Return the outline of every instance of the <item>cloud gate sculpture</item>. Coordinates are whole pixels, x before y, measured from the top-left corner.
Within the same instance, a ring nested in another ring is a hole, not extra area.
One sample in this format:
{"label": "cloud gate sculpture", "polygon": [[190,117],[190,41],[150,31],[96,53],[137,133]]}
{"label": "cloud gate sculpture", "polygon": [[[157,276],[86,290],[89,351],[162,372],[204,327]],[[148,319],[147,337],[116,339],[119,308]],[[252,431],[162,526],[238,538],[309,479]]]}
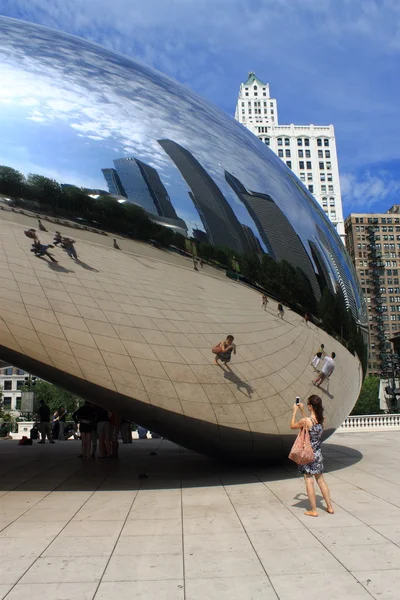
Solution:
{"label": "cloud gate sculpture", "polygon": [[[288,426],[291,407],[296,396],[307,397],[313,390],[314,369],[309,363],[322,342],[328,352],[336,352],[336,369],[328,386],[320,386],[326,412],[326,436],[340,425],[356,401],[362,380],[361,355],[367,315],[354,269],[338,235],[307,189],[272,151],[237,122],[184,87],[140,63],[83,40],[24,22],[0,18],[0,166],[0,359],[12,364],[106,407],[186,447],[202,452],[238,458],[272,460],[286,455],[293,436]],[[211,348],[230,333],[235,336],[237,352],[229,366],[215,366]],[[55,231],[76,241],[40,251],[23,232],[35,227],[42,249],[53,242]],[[270,296],[266,311],[261,305],[262,289]],[[285,304],[283,320],[277,315],[277,302]],[[308,326],[303,317],[306,312],[314,316]]]}

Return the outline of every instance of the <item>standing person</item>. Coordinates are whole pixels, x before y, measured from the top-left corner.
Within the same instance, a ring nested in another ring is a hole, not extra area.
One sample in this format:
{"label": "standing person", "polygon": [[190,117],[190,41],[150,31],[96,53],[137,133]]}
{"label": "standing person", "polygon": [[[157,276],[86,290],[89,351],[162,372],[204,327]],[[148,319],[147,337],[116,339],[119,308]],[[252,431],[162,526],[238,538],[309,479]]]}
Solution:
{"label": "standing person", "polygon": [[122,419],[121,424],[121,433],[123,444],[132,443],[132,427],[131,422],[125,419]]}
{"label": "standing person", "polygon": [[99,406],[96,406],[96,414],[97,432],[99,448],[99,459],[103,459],[111,457],[111,433],[112,433],[110,420],[109,419],[109,411]]}
{"label": "standing person", "polygon": [[53,243],[56,246],[62,243],[62,237],[60,232],[58,231],[56,231],[54,236]]}
{"label": "standing person", "polygon": [[335,359],[336,355],[333,351],[330,357],[326,356],[324,364],[322,368],[321,372],[313,383],[318,387],[319,387],[321,383],[330,377],[333,372],[335,368]]}
{"label": "standing person", "polygon": [[111,435],[111,456],[114,458],[118,458],[119,444],[118,438],[121,424],[121,420],[119,416],[115,413],[110,413]]}
{"label": "standing person", "polygon": [[67,411],[64,406],[63,408],[62,405],[58,410],[59,431],[58,438],[59,441],[65,441],[65,433],[66,419]]}
{"label": "standing person", "polygon": [[47,436],[49,443],[55,443],[53,439],[50,424],[50,410],[49,405],[45,404],[44,400],[40,400],[39,405],[38,413],[39,413],[40,426],[41,440],[37,443],[41,444],[45,444],[46,435]]}
{"label": "standing person", "polygon": [[214,353],[216,354],[215,358],[214,363],[219,366],[219,360],[228,367],[228,363],[230,362],[232,353],[236,355],[236,345],[234,342],[234,336],[228,334],[226,340],[220,342],[213,350],[219,350]]}
{"label": "standing person", "polygon": [[308,326],[309,318],[309,314],[307,313],[305,313],[304,319],[306,326]]}
{"label": "standing person", "polygon": [[282,320],[284,316],[284,309],[282,303],[278,303],[278,315]]}
{"label": "standing person", "polygon": [[321,344],[312,361],[311,364],[314,368],[316,371],[320,362],[325,356],[324,344]]}
{"label": "standing person", "polygon": [[96,413],[93,405],[89,402],[85,400],[85,404],[74,412],[72,416],[73,419],[76,424],[79,422],[80,433],[81,437],[82,451],[81,457],[84,459],[91,459],[91,450],[92,436],[93,424],[96,418]]}
{"label": "standing person", "polygon": [[[304,413],[304,406],[302,403],[293,405],[290,429],[300,429],[308,426],[311,444],[314,454],[314,461],[304,465],[298,465],[299,473],[304,475],[306,489],[310,504],[311,509],[304,512],[305,516],[318,517],[314,484],[314,476],[318,484],[326,504],[326,511],[330,514],[334,514],[328,486],[325,481],[323,475],[323,458],[321,450],[324,418],[324,411],[321,399],[318,395],[312,395],[308,398],[307,407],[310,414],[307,418]],[[301,409],[302,418],[296,422],[297,409]]]}
{"label": "standing person", "polygon": [[59,423],[58,412],[56,409],[53,414],[51,418],[51,425],[52,437],[53,439],[58,438],[59,432]]}

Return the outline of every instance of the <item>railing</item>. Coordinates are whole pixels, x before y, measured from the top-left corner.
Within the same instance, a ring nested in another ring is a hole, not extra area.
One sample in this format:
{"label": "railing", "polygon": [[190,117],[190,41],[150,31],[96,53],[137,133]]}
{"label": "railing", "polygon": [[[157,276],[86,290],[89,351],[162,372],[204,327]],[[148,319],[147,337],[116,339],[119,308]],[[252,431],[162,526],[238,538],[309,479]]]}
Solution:
{"label": "railing", "polygon": [[349,416],[337,431],[342,432],[352,430],[400,430],[400,414],[383,414],[379,415],[365,415]]}

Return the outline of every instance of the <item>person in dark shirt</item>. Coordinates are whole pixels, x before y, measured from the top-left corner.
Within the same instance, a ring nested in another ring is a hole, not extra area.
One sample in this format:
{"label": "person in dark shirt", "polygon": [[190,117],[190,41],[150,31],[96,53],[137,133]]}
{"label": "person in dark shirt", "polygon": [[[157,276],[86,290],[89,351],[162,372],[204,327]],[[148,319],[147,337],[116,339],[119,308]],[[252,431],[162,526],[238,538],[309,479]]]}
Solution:
{"label": "person in dark shirt", "polygon": [[97,432],[99,448],[99,458],[102,459],[111,457],[111,439],[112,429],[111,425],[109,412],[105,409],[99,406],[96,406],[96,412]]}
{"label": "person in dark shirt", "polygon": [[84,405],[76,410],[73,414],[72,417],[75,423],[79,423],[82,447],[82,459],[91,459],[91,451],[92,435],[93,425],[96,419],[96,413],[94,407],[90,402],[86,401]]}
{"label": "person in dark shirt", "polygon": [[40,426],[41,440],[37,443],[44,444],[47,435],[49,443],[55,443],[52,437],[52,433],[50,423],[50,409],[48,405],[42,400],[40,400],[38,413],[39,413]]}

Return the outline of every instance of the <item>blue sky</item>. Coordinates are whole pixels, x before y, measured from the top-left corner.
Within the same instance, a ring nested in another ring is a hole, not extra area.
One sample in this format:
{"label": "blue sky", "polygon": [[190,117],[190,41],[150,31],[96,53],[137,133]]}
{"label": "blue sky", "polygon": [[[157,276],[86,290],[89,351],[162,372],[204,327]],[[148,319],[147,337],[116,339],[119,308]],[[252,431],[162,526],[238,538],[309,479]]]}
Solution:
{"label": "blue sky", "polygon": [[0,0],[0,14],[23,19],[75,34],[141,60],[185,84],[229,113],[233,114],[240,82],[244,80],[249,70],[255,71],[260,78],[270,83],[272,95],[278,99],[280,123],[335,124],[345,216],[351,211],[383,211],[400,200],[400,120],[398,114],[400,83],[398,75],[400,54],[400,0],[218,0],[84,0]]}

